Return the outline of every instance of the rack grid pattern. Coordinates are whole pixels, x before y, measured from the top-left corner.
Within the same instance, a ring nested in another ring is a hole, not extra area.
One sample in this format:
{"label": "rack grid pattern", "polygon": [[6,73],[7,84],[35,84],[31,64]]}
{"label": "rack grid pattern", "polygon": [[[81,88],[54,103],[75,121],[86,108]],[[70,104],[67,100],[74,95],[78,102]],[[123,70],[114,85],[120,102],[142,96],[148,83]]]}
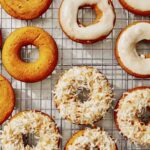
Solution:
{"label": "rack grid pattern", "polygon": [[[20,111],[27,110],[35,109],[40,110],[50,115],[54,116],[55,120],[59,126],[62,136],[62,141],[60,145],[60,149],[63,149],[64,145],[74,132],[80,129],[84,128],[84,126],[80,126],[74,125],[60,118],[60,116],[54,105],[53,100],[53,96],[51,91],[54,89],[54,86],[63,71],[68,69],[74,66],[80,66],[85,65],[94,66],[106,75],[109,80],[114,88],[115,96],[116,101],[114,103],[114,107],[116,102],[124,91],[131,88],[142,85],[149,86],[150,84],[149,79],[144,80],[132,77],[123,71],[118,65],[114,56],[114,52],[115,42],[118,35],[121,30],[126,26],[132,22],[139,20],[150,20],[150,17],[142,17],[136,16],[123,9],[117,0],[113,0],[115,8],[116,15],[116,23],[113,32],[105,40],[89,45],[84,45],[76,43],[67,38],[62,31],[59,24],[58,17],[58,12],[61,1],[59,0],[54,0],[51,6],[45,14],[38,19],[31,21],[23,21],[15,19],[6,14],[4,10],[0,6],[0,20],[3,36],[3,41],[14,29],[25,26],[36,26],[44,28],[47,31],[54,37],[57,43],[59,50],[59,62],[53,74],[46,79],[40,82],[32,84],[26,83],[21,82],[14,79],[6,72],[0,59],[0,73],[9,79],[12,84],[16,94],[16,105],[12,115],[13,115]],[[113,115],[113,110],[112,108],[103,119],[96,124],[96,125],[101,127],[110,133],[111,136],[117,139],[118,150],[149,150],[149,148],[143,148],[135,145],[121,136],[115,126]],[[26,62],[30,62],[38,58],[38,50],[33,46],[27,46],[22,49],[22,57]],[[91,9],[87,8],[80,11],[78,16],[79,20],[83,23],[89,22],[93,20],[95,16],[94,12]],[[139,53],[148,53],[149,43],[146,44],[142,42],[138,46]],[[33,143],[33,137],[30,137],[28,142]],[[3,126],[0,126],[0,130],[2,130]],[[0,150],[2,149],[0,143]]]}

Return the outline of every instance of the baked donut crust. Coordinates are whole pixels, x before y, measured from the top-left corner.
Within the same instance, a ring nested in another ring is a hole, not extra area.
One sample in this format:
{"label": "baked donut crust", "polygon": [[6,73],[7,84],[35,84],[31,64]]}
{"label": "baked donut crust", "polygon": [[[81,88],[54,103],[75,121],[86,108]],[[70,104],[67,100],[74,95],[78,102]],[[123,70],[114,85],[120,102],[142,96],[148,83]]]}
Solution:
{"label": "baked donut crust", "polygon": [[18,0],[13,1],[11,0],[0,0],[0,2],[5,11],[10,15],[18,19],[29,20],[37,18],[43,14],[49,7],[52,2],[52,0],[26,0],[22,1]]}
{"label": "baked donut crust", "polygon": [[150,14],[150,9],[146,11],[143,11],[133,7],[129,4],[126,2],[124,1],[126,0],[119,0],[122,6],[129,11],[137,15],[145,16],[149,16]]}
{"label": "baked donut crust", "polygon": [[[118,116],[118,112],[120,105],[120,103],[124,103],[123,102],[126,97],[127,96],[133,92],[135,92],[139,90],[144,90],[149,89],[150,91],[150,87],[142,86],[141,87],[137,87],[132,89],[130,89],[122,95],[118,102],[117,103],[115,107],[114,116],[114,120],[117,128],[123,136],[127,139],[131,140],[132,143],[138,144],[144,146],[149,146],[150,144],[150,143],[148,144],[140,142],[138,143],[139,142],[132,139],[129,138],[127,134],[126,136],[122,131],[119,125],[118,118],[117,114]],[[147,125],[148,127],[150,125],[150,121]],[[134,125],[134,123],[131,124]],[[143,125],[143,123],[140,124]],[[136,119],[137,121],[137,118]],[[144,133],[144,130],[143,131]]]}
{"label": "baked donut crust", "polygon": [[14,91],[10,83],[6,78],[1,75],[0,76],[0,124],[1,124],[8,119],[8,118],[11,114],[14,108],[15,104],[15,96]]}
{"label": "baked donut crust", "polygon": [[[16,79],[25,82],[36,82],[44,79],[49,75],[50,75],[56,66],[57,65],[58,57],[58,49],[56,44],[54,40],[47,32],[40,28],[36,27],[24,27],[18,29],[11,33],[11,34],[7,39],[3,47],[2,54],[2,61],[4,66],[10,75],[14,77]],[[34,62],[28,63],[24,62],[21,58],[20,53],[22,46],[25,46],[29,44],[31,44],[35,46],[39,49],[39,58]]]}
{"label": "baked donut crust", "polygon": [[[11,130],[13,134],[14,125],[16,125],[20,130],[20,132],[18,133],[18,129],[14,136],[20,133],[21,134],[20,136],[16,137],[14,137],[14,139],[18,140],[22,134],[26,134],[27,127],[26,126],[24,130],[21,130],[21,123],[23,127],[24,126],[23,121],[23,119],[25,123],[28,123],[24,120],[30,119],[30,114],[33,119],[34,117],[34,122],[29,125],[29,126],[32,126],[29,132],[36,132],[33,134],[40,134],[38,135],[40,139],[40,141],[39,139],[40,145],[38,142],[36,148],[43,149],[59,149],[60,141],[60,136],[59,129],[56,124],[52,117],[50,116],[49,115],[37,110],[25,110],[27,111],[20,112],[12,117],[8,123],[4,128],[4,130],[1,135],[0,138],[1,139],[3,148],[6,149],[9,147],[12,148],[21,148],[19,147],[21,146],[16,144],[21,144],[23,143],[13,143],[13,135],[12,135],[9,135],[9,132],[7,131]],[[8,135],[12,137],[8,143],[7,139]],[[30,149],[30,145],[26,145],[25,149]],[[35,123],[39,123],[36,125],[31,125]],[[33,131],[33,129],[36,130],[38,131]],[[34,128],[36,127],[40,129],[38,129]],[[44,135],[41,137],[42,133]],[[32,120],[31,118],[30,122]],[[21,142],[20,139],[19,142]],[[39,131],[42,130],[44,131]],[[50,137],[51,135],[51,139]],[[25,145],[21,145],[23,146]],[[42,120],[44,121],[41,121]],[[25,133],[22,133],[23,132]]]}
{"label": "baked donut crust", "polygon": [[[133,27],[133,26],[138,24],[141,23],[146,23],[150,24],[150,22],[148,21],[139,21],[135,22],[129,25],[121,31],[116,41],[115,50],[115,56],[118,63],[122,68],[124,70],[129,74],[138,78],[149,78],[150,76],[150,74],[143,74],[145,75],[137,73],[130,69],[126,66],[124,64],[121,59],[121,58],[119,54],[118,44],[121,37],[124,33],[125,32],[131,27]],[[146,40],[146,42],[150,42],[150,40]],[[149,55],[145,56],[145,57],[149,58]]]}
{"label": "baked donut crust", "polygon": [[[96,133],[101,132],[100,134],[103,134],[104,138],[105,136],[105,141],[107,137],[107,143],[109,139],[111,142],[111,147],[112,145],[111,149],[110,147],[106,150],[118,150],[116,143],[115,143],[111,137],[109,137],[109,136],[106,132],[101,130],[102,129],[97,128],[91,129],[88,128],[83,130],[78,131],[74,134],[73,135],[67,142],[65,146],[64,150],[70,150],[69,147],[69,146],[73,145],[76,140],[77,139],[82,136],[84,136],[85,132],[87,132],[87,131],[91,133],[93,129],[93,132],[97,132],[96,131],[98,132]],[[76,146],[76,149],[75,150],[78,148]],[[96,145],[94,146],[99,146],[97,145]],[[100,148],[97,149],[100,150]],[[86,148],[84,149],[86,150]],[[81,142],[82,144],[82,141]]]}
{"label": "baked donut crust", "polygon": [[[88,40],[78,39],[80,38],[74,38],[74,37],[69,35],[64,28],[62,24],[60,19],[61,17],[61,8],[63,4],[64,0],[63,0],[60,6],[59,11],[59,23],[63,31],[67,37],[74,41],[78,43],[86,44],[90,44],[95,43],[99,41],[103,40],[109,36],[112,31],[116,21],[115,9],[112,1],[110,0],[108,0],[108,3],[112,6],[112,10],[114,14],[114,17],[113,26],[109,33],[102,35],[101,35],[98,37],[94,39],[93,40],[90,36]],[[103,12],[97,7],[99,6],[95,5],[86,4],[79,7],[79,9],[81,9],[85,7],[90,7],[95,11],[96,15],[96,19],[91,23],[85,26],[85,25],[80,24],[79,20],[77,18],[77,24],[81,27],[85,27],[94,25],[99,22],[100,22],[101,16],[102,18]]]}

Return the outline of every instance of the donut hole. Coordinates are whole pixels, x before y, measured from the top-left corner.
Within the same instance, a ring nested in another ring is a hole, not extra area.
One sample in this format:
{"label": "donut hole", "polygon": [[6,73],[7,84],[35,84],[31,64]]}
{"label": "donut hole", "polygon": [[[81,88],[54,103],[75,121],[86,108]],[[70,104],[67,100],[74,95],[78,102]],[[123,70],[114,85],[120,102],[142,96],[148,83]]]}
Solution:
{"label": "donut hole", "polygon": [[150,51],[149,53],[150,47],[150,42],[145,40],[140,41],[139,44],[138,42],[136,46],[137,48],[137,52],[140,57],[145,58],[145,59],[150,58]]}
{"label": "donut hole", "polygon": [[21,50],[21,59],[25,62],[29,63],[36,62],[38,60],[39,56],[39,51],[37,47],[32,45],[26,45],[28,46],[23,46]]}
{"label": "donut hole", "polygon": [[141,113],[138,113],[137,115],[140,122],[144,124],[148,124],[150,121],[150,107],[146,107],[148,108],[143,108]]}
{"label": "donut hole", "polygon": [[38,139],[36,137],[34,133],[29,133],[25,135],[23,135],[23,137],[24,147],[28,146],[32,147],[36,147],[37,143],[38,143]]}
{"label": "donut hole", "polygon": [[90,90],[86,88],[79,88],[77,91],[77,99],[82,103],[86,102],[89,98]]}
{"label": "donut hole", "polygon": [[88,26],[94,24],[98,22],[102,15],[101,9],[100,11],[96,5],[93,5],[89,6],[91,5],[87,5],[85,6],[81,6],[78,11],[78,19],[77,19],[79,26]]}

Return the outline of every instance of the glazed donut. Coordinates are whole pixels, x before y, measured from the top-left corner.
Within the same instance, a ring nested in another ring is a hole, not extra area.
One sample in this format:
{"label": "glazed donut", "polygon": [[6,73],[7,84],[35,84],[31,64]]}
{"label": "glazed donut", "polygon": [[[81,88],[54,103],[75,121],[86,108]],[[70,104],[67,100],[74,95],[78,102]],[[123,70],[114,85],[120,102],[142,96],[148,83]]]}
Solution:
{"label": "glazed donut", "polygon": [[[106,113],[109,108],[110,108],[113,97],[113,94],[112,89],[105,76],[102,74],[96,69],[92,67],[89,67],[84,66],[80,67],[74,67],[66,72],[64,74],[59,80],[55,88],[54,93],[54,101],[56,106],[60,113],[61,117],[62,117],[76,124],[82,124],[89,125],[87,124],[93,125],[93,123],[101,119]],[[79,94],[83,92],[83,96]]]}
{"label": "glazed donut", "polygon": [[[4,131],[2,131],[2,133],[0,137],[2,144],[2,148],[5,150],[29,150],[33,149],[42,150],[58,150],[59,146],[59,141],[60,137],[58,129],[55,124],[55,123],[51,117],[41,112],[35,111],[23,111],[25,112],[21,112],[14,116],[6,126],[4,126]],[[35,146],[30,147],[27,143],[26,147],[23,140],[23,135],[25,135],[30,134],[28,133],[33,134],[39,139],[37,145]]]}
{"label": "glazed donut", "polygon": [[150,76],[150,63],[149,54],[147,55],[143,55],[143,54],[139,56],[139,55],[136,50],[136,44],[141,41],[144,40],[150,41],[150,22],[146,22],[142,21],[140,22],[136,22],[132,24],[131,24],[121,32],[118,38],[116,43],[116,47],[115,52],[116,58],[120,66],[128,73],[136,77],[143,78],[149,78]]}
{"label": "glazed donut", "polygon": [[2,34],[0,29],[0,48],[2,48]]}
{"label": "glazed donut", "polygon": [[81,130],[76,133],[70,138],[65,147],[65,150],[85,150],[89,149],[92,150],[96,149],[101,150],[117,150],[117,148],[116,144],[112,138],[104,131],[99,128],[92,129],[88,128],[84,130]]}
{"label": "glazed donut", "polygon": [[119,0],[123,7],[129,11],[135,14],[145,16],[149,16],[150,14],[150,0]]}
{"label": "glazed donut", "polygon": [[[16,79],[25,82],[36,82],[46,78],[47,76],[51,74],[57,64],[58,56],[58,51],[57,46],[53,38],[45,31],[44,30],[37,27],[24,27],[16,30],[8,37],[3,47],[2,54],[2,60],[3,64],[10,75],[12,76]],[[34,62],[30,63],[24,62],[21,58],[20,53],[22,46],[29,45],[27,44],[31,44],[39,48],[39,59]]]}
{"label": "glazed donut", "polygon": [[22,1],[18,0],[13,1],[11,0],[0,0],[0,2],[5,11],[10,15],[14,17],[19,19],[28,20],[37,18],[45,12],[49,7],[52,1],[53,0],[26,0]]}
{"label": "glazed donut", "polygon": [[11,85],[7,79],[1,75],[0,76],[0,125],[10,116],[14,108],[15,102],[15,96],[14,91]]}
{"label": "glazed donut", "polygon": [[131,140],[131,142],[141,145],[146,146],[150,145],[150,120],[148,124],[143,123],[138,117],[138,113],[139,114],[143,112],[143,109],[150,108],[150,87],[138,87],[133,89],[132,89],[124,93],[123,95],[116,106],[115,111],[115,120],[117,127],[124,136]]}
{"label": "glazed donut", "polygon": [[[85,44],[88,44],[96,42],[105,38],[109,35],[113,28],[115,23],[115,14],[113,5],[111,0],[75,0],[77,1],[71,0],[63,0],[61,6],[59,10],[59,19],[62,29],[68,37],[74,41]],[[77,18],[78,10],[83,7],[85,7],[88,6],[95,10],[95,11],[97,15],[96,20],[91,24],[87,26],[86,26],[79,24],[79,22]]]}

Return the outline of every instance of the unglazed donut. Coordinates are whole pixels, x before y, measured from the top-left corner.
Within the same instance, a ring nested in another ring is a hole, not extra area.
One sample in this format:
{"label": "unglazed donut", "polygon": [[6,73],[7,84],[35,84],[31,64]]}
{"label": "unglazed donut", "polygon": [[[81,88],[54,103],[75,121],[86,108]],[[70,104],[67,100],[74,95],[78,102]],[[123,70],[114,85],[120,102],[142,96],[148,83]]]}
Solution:
{"label": "unglazed donut", "polygon": [[65,150],[88,150],[86,149],[94,150],[95,148],[99,150],[117,150],[117,148],[116,144],[112,138],[104,131],[99,128],[92,129],[88,128],[87,129],[79,131],[73,135],[67,143],[65,147]]}
{"label": "unglazed donut", "polygon": [[14,108],[15,102],[15,96],[14,91],[11,85],[7,79],[1,75],[0,76],[0,124],[2,124],[11,114]]}
{"label": "unglazed donut", "polygon": [[122,31],[119,36],[116,43],[116,47],[115,52],[116,58],[120,66],[128,73],[136,77],[143,78],[149,78],[150,76],[150,63],[149,54],[147,55],[139,55],[136,50],[136,44],[141,41],[143,40],[147,40],[148,43],[150,40],[150,22],[146,22],[142,21],[140,22],[136,22],[132,24],[131,24]]}
{"label": "unglazed donut", "polygon": [[[4,131],[3,131],[1,136],[0,137],[2,144],[3,149],[6,150],[55,150],[53,149],[58,150],[59,148],[59,141],[60,137],[58,129],[55,123],[51,117],[41,112],[35,111],[23,111],[25,112],[21,112],[14,116],[6,126],[4,126]],[[35,134],[35,135],[39,140],[36,146],[31,147],[28,145],[24,146],[23,135],[26,135],[30,133],[31,134]]]}
{"label": "unglazed donut", "polygon": [[27,20],[34,19],[38,17],[44,13],[49,7],[52,1],[53,0],[22,0],[24,1],[16,0],[0,0],[0,2],[2,6],[8,14],[16,18],[21,19]]}
{"label": "unglazed donut", "polygon": [[[110,107],[113,99],[113,94],[112,89],[109,83],[104,75],[100,73],[96,68],[90,67],[82,66],[84,67],[74,67],[71,69],[65,72],[59,80],[55,88],[54,93],[54,99],[56,106],[59,111],[61,116],[66,119],[76,124],[89,124],[94,125],[92,124],[102,118]],[[85,89],[89,91],[88,96],[85,101],[82,101],[82,99],[79,95],[79,90],[84,91]]]}
{"label": "unglazed donut", "polygon": [[[109,35],[112,30],[114,26],[115,20],[115,14],[113,5],[111,0],[67,0],[63,0],[59,10],[59,19],[62,29],[69,38],[77,42],[87,44],[89,43],[93,43],[103,39]],[[91,24],[87,26],[86,26],[79,24],[77,17],[78,11],[80,8],[88,6],[89,6],[93,9],[94,9],[97,15],[96,20]]]}
{"label": "unglazed donut", "polygon": [[[58,49],[56,44],[54,40],[47,32],[40,28],[36,27],[24,27],[18,29],[11,33],[11,35],[9,36],[4,44],[2,52],[2,60],[3,64],[10,75],[14,77],[16,79],[25,82],[36,82],[44,79],[49,75],[51,74],[57,64],[58,56]],[[31,44],[39,48],[39,58],[35,61],[36,62],[28,63],[22,60],[20,55],[21,49],[24,46],[29,44]]]}
{"label": "unglazed donut", "polygon": [[123,7],[133,13],[138,15],[149,16],[150,14],[150,0],[119,0]]}
{"label": "unglazed donut", "polygon": [[123,95],[116,106],[115,115],[115,121],[118,128],[123,135],[129,139],[134,143],[145,146],[150,146],[150,120],[148,124],[146,124],[140,121],[138,117],[138,114],[142,113],[143,109],[150,108],[150,87],[138,87],[133,89],[132,89],[124,93]]}

